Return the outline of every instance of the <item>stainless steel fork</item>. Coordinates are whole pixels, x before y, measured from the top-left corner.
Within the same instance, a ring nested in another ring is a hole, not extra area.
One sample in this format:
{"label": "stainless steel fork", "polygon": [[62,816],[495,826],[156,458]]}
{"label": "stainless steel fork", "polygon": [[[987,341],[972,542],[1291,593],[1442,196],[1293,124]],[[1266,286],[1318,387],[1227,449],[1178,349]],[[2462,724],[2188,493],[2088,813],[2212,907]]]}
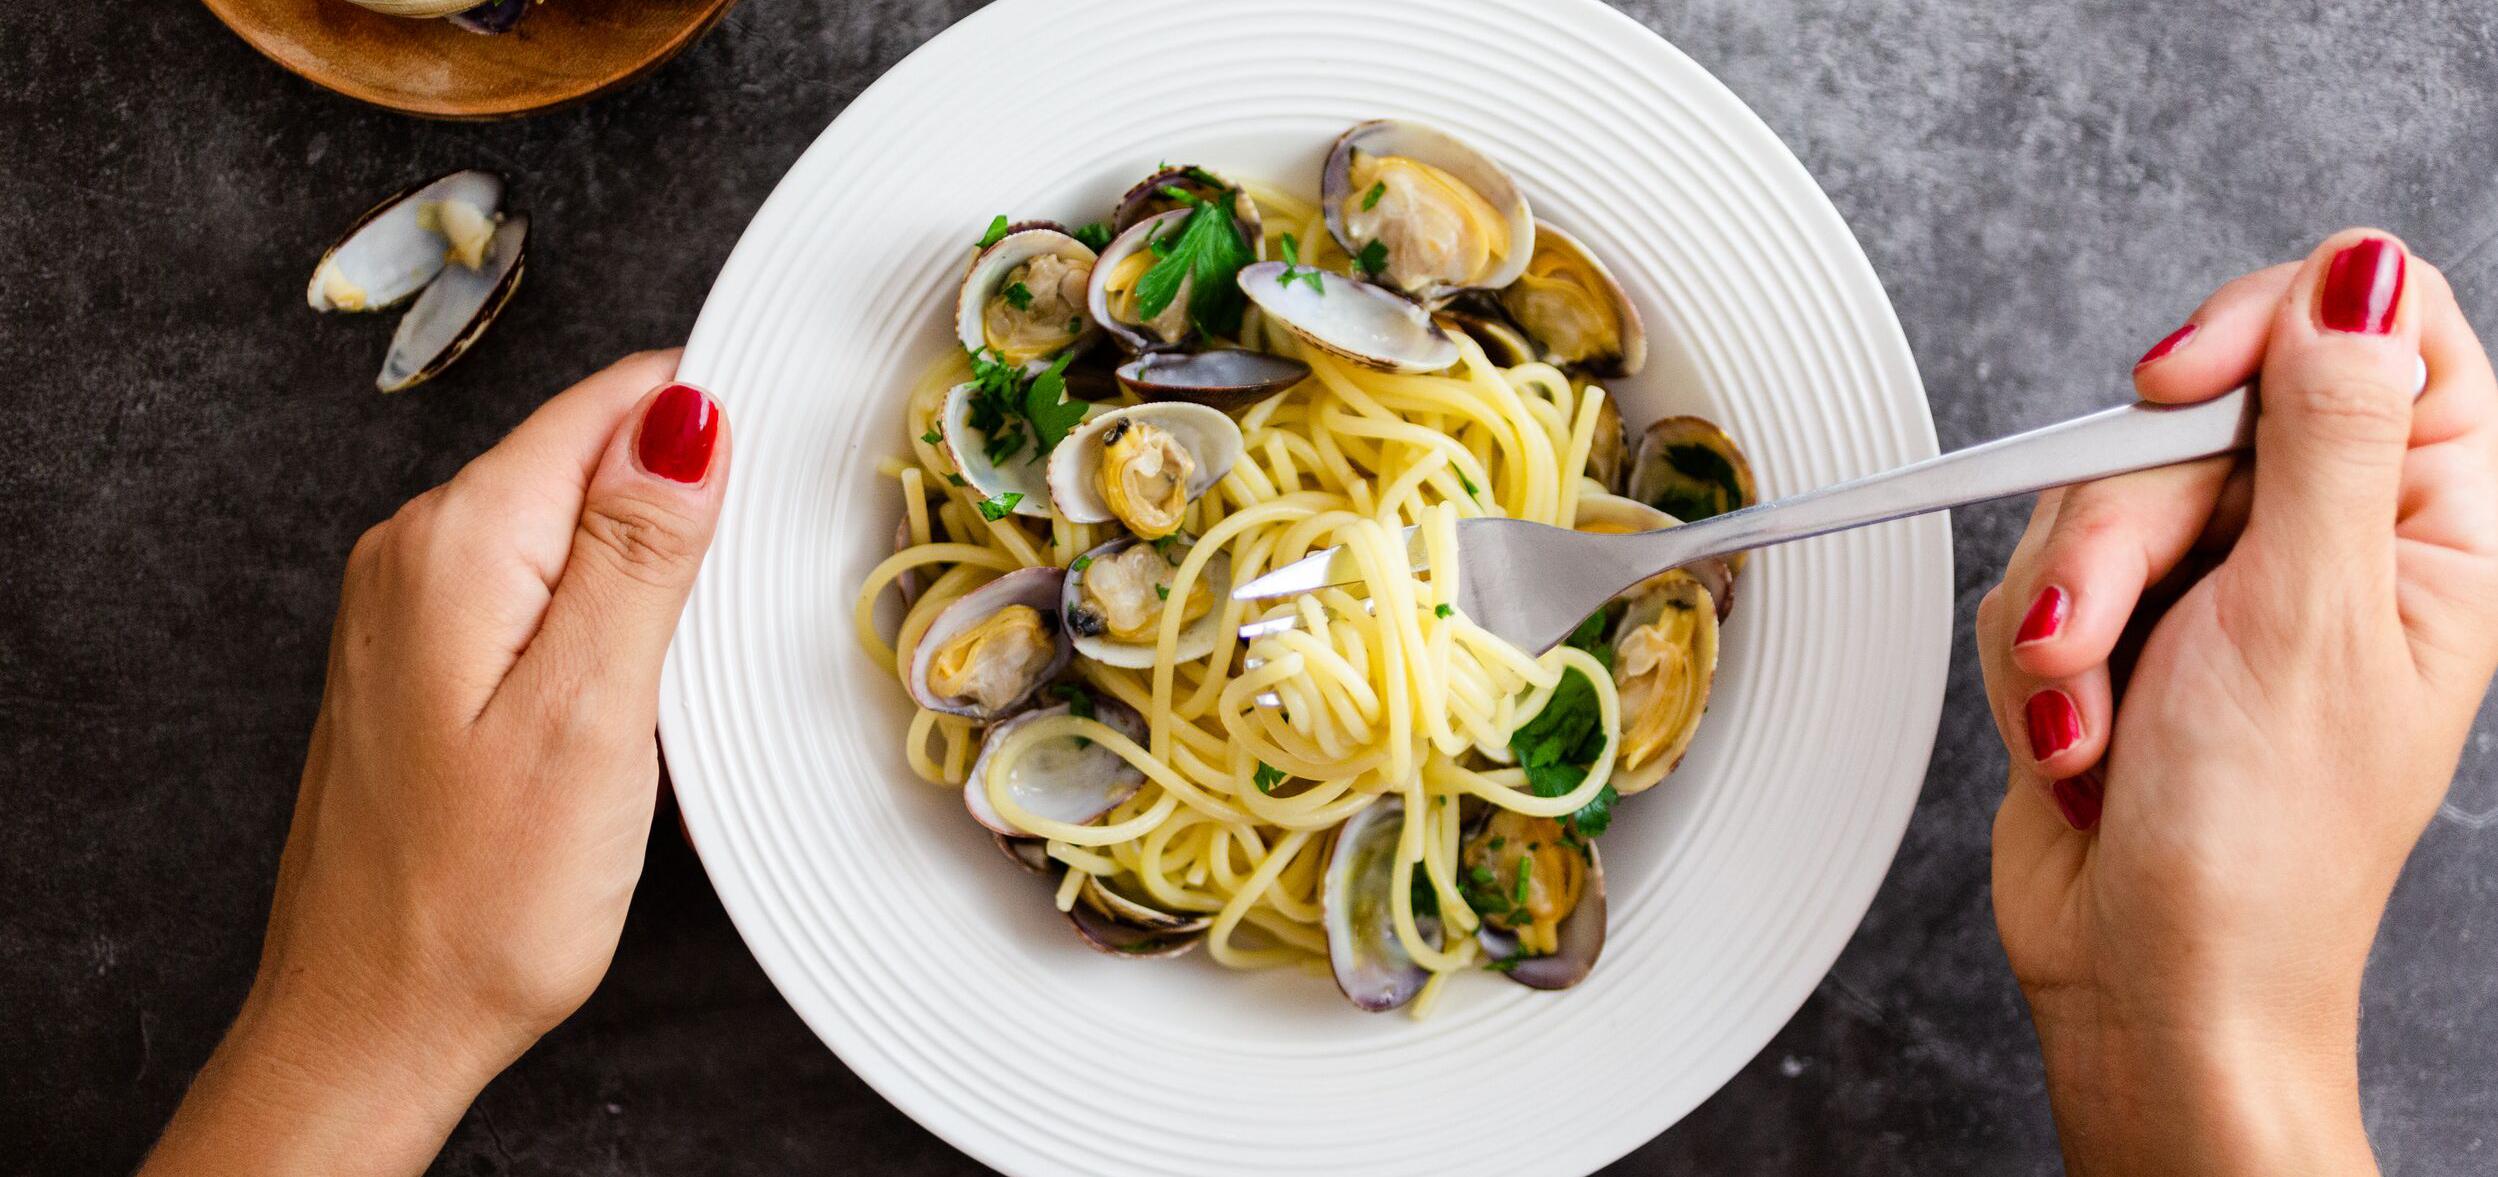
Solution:
{"label": "stainless steel fork", "polygon": [[[1457,524],[1460,593],[1456,605],[1473,622],[1523,649],[1540,653],[1558,644],[1595,610],[1646,577],[1706,558],[2096,479],[2231,453],[2252,445],[2256,390],[2251,383],[2204,403],[2175,406],[2135,403],[1957,451],[1911,465],[1668,529],[1634,534],[1592,534],[1510,519],[1470,519]],[[1232,596],[1245,601],[1291,596],[1360,579],[1355,562],[1342,548],[1331,548],[1240,585]],[[1294,613],[1244,624],[1243,641],[1296,626]],[[1423,555],[1409,528],[1409,559],[1423,568]]]}

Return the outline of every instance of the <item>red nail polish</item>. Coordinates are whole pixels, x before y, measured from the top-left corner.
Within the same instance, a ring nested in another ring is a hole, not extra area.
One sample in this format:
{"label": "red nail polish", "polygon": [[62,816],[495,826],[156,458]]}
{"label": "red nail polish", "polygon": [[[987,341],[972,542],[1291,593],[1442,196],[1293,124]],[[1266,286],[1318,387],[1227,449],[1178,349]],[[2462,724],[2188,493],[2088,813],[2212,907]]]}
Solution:
{"label": "red nail polish", "polygon": [[2346,247],[2331,258],[2318,302],[2319,321],[2326,329],[2348,333],[2383,334],[2391,331],[2404,284],[2407,265],[2405,251],[2387,239],[2369,236]]}
{"label": "red nail polish", "polygon": [[2088,830],[2097,824],[2101,815],[2104,798],[2104,785],[2097,773],[2093,772],[2081,776],[2055,781],[2050,787],[2052,797],[2065,820],[2076,830]]}
{"label": "red nail polish", "polygon": [[2144,353],[2134,366],[2137,370],[2164,358],[2182,347],[2199,332],[2199,324],[2187,323],[2160,340]]}
{"label": "red nail polish", "polygon": [[719,413],[708,395],[688,384],[671,384],[654,399],[643,420],[636,450],[643,468],[654,475],[683,483],[699,483],[706,474],[718,433]]}
{"label": "red nail polish", "polygon": [[2041,591],[2028,611],[2016,634],[2016,646],[2044,640],[2055,636],[2068,616],[2070,598],[2060,587],[2050,586]]}
{"label": "red nail polish", "polygon": [[2046,689],[2031,696],[2025,707],[2029,739],[2034,759],[2042,761],[2074,745],[2082,736],[2081,717],[2073,701],[2062,690]]}

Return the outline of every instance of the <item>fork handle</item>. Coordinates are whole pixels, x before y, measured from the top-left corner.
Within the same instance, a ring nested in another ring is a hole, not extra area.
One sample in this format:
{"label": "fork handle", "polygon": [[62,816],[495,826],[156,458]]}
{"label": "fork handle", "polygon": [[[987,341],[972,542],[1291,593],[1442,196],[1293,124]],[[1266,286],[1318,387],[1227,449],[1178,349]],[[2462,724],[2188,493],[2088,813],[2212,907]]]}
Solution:
{"label": "fork handle", "polygon": [[1657,563],[1662,567],[2106,477],[2232,453],[2252,446],[2256,415],[2256,386],[2252,381],[2209,401],[2180,405],[2135,403],[1973,446],[1904,467],[1761,504],[1649,535],[1670,548]]}

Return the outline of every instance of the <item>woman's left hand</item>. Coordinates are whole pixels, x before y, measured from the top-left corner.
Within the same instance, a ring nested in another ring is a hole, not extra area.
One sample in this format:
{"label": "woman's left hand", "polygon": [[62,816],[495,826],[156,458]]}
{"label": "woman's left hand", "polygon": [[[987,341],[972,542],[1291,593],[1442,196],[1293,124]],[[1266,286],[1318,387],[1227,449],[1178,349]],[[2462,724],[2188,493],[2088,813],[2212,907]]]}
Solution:
{"label": "woman's left hand", "polygon": [[501,443],[364,535],[348,559],[325,691],[279,873],[261,966],[241,1015],[193,1087],[144,1172],[420,1173],[478,1089],[587,998],[609,965],[641,866],[659,778],[654,729],[660,666],[719,514],[729,453],[718,405],[694,387],[673,383],[675,352],[634,355],[550,400]]}

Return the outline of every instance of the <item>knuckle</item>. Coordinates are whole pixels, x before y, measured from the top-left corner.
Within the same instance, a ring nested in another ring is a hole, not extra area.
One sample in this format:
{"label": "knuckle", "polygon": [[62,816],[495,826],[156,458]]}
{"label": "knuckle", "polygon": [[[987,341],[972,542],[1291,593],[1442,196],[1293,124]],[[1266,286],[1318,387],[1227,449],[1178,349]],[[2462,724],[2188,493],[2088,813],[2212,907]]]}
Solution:
{"label": "knuckle", "polygon": [[2001,582],[1987,591],[1979,600],[1976,612],[1976,623],[1981,632],[1992,630],[2003,617],[2005,587]]}
{"label": "knuckle", "polygon": [[2405,440],[2410,432],[2411,399],[2408,391],[2383,378],[2357,373],[2340,373],[2297,383],[2285,391],[2292,409],[2305,429],[2328,438],[2367,442]]}
{"label": "knuckle", "polygon": [[584,512],[580,530],[587,541],[615,570],[645,584],[662,587],[677,584],[699,555],[700,546],[682,516],[662,506],[625,497],[592,504]]}

